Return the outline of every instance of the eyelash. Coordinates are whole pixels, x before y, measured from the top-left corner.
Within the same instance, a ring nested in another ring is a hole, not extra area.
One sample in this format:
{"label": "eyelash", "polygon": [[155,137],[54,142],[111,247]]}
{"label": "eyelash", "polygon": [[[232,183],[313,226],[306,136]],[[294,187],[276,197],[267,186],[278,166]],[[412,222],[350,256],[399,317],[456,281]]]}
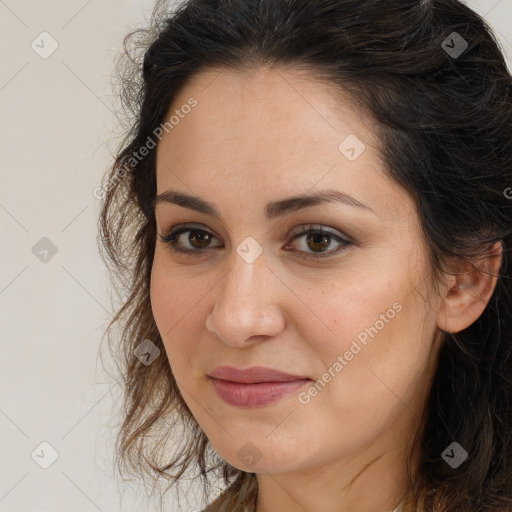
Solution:
{"label": "eyelash", "polygon": [[[332,252],[315,254],[310,252],[308,256],[300,256],[301,259],[311,259],[328,258],[336,255],[342,252],[352,245],[352,242],[321,227],[315,227],[309,224],[305,230],[298,233],[293,236],[292,241],[304,235],[312,233],[324,235],[332,238],[336,241],[342,244],[340,248]],[[189,256],[194,256],[194,253],[199,253],[213,248],[197,249],[192,250],[178,248],[177,241],[177,237],[182,234],[191,231],[206,233],[214,237],[213,234],[194,225],[188,224],[184,224],[179,229],[171,228],[167,235],[158,235],[162,242],[168,244],[171,250],[176,253],[180,253]]]}

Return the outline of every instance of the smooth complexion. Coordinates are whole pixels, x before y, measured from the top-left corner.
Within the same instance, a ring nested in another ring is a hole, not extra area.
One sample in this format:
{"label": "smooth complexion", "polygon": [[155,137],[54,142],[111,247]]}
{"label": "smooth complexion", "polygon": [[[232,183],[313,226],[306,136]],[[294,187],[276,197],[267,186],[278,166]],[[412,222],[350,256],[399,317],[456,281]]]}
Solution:
{"label": "smooth complexion", "polygon": [[[214,68],[200,73],[179,93],[169,112],[195,97],[199,104],[160,141],[157,150],[157,195],[170,190],[200,198],[213,206],[220,217],[162,200],[156,205],[157,241],[151,280],[151,304],[172,370],[186,403],[220,456],[239,469],[257,474],[259,493],[256,512],[387,512],[397,507],[405,490],[404,452],[411,448],[417,461],[418,446],[411,446],[433,377],[443,332],[458,332],[478,319],[491,295],[497,279],[474,273],[449,278],[439,295],[434,293],[431,271],[416,209],[410,195],[385,174],[372,124],[340,93],[294,69],[264,68],[243,74]],[[297,400],[299,391],[265,406],[242,408],[221,401],[207,374],[217,366],[264,366],[318,380],[365,328],[369,328],[396,302],[402,309],[305,405]],[[327,190],[348,193],[367,208],[338,202],[325,203],[267,219],[266,203]],[[337,147],[351,133],[363,142],[367,149],[352,162]],[[179,229],[189,222],[193,229],[174,238],[179,248],[196,252],[187,254],[173,251],[170,243],[162,240],[173,227]],[[240,247],[263,250],[250,264],[236,251]],[[326,239],[314,233],[297,235],[320,227],[330,232]],[[258,243],[247,246],[247,236]],[[315,260],[314,254],[331,254]],[[351,241],[338,242],[335,236]]]}

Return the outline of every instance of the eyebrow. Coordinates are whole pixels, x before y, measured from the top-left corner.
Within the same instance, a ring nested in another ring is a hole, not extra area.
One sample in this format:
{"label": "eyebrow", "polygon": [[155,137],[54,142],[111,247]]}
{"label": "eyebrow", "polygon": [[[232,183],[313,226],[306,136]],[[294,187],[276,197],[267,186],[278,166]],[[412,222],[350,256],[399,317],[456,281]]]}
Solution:
{"label": "eyebrow", "polygon": [[[335,202],[376,213],[372,208],[346,193],[336,190],[325,190],[312,194],[295,196],[267,203],[265,210],[266,219],[270,220],[290,214],[306,208],[322,204]],[[153,202],[154,207],[161,203],[170,203],[202,213],[216,218],[222,220],[221,215],[213,205],[206,201],[196,196],[190,195],[172,190],[168,190],[158,195],[157,195]]]}

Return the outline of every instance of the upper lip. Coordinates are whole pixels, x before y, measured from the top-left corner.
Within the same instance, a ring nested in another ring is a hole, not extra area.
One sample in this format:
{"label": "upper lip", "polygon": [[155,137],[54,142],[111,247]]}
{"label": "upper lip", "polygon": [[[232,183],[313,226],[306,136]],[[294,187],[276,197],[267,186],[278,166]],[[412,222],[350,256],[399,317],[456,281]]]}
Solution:
{"label": "upper lip", "polygon": [[243,383],[279,382],[283,382],[301,380],[309,380],[309,377],[296,375],[276,370],[271,368],[259,366],[255,366],[244,369],[239,369],[228,366],[220,366],[211,371],[209,376],[215,378],[234,382]]}

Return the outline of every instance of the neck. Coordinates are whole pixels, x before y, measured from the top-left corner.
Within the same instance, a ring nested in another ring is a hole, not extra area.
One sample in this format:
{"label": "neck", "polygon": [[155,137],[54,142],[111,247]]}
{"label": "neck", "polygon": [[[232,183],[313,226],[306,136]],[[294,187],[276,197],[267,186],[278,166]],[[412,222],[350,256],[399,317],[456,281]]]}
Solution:
{"label": "neck", "polygon": [[[279,509],[294,512],[403,512],[400,505],[407,487],[407,479],[405,461],[406,450],[411,449],[404,443],[391,452],[388,446],[393,446],[387,436],[378,443],[372,442],[362,449],[353,449],[355,454],[340,454],[330,463],[282,473],[257,473],[258,495],[255,512],[274,512]],[[416,470],[421,453],[418,445],[414,451],[411,461],[412,472]],[[389,431],[395,443],[399,438],[394,428]],[[405,435],[401,439],[409,439]]]}

